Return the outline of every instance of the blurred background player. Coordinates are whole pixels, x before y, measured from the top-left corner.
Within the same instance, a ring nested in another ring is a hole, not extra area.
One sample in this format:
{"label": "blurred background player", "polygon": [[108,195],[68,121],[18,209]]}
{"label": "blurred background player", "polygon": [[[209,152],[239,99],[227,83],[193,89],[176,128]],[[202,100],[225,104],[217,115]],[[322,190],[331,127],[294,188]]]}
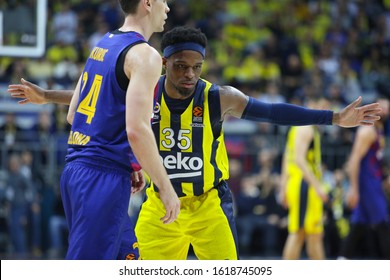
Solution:
{"label": "blurred background player", "polygon": [[[323,241],[323,204],[328,201],[328,197],[322,181],[321,146],[321,141],[320,132],[317,126],[302,126],[290,128],[288,135],[282,166],[281,185],[281,201],[284,206],[288,208],[288,235],[283,252],[283,259],[300,259],[302,249],[305,243],[307,255],[310,259],[324,259],[325,255]],[[315,95],[307,98],[307,107],[315,109],[324,109],[329,108],[329,102],[323,97]]]}
{"label": "blurred background player", "polygon": [[389,113],[389,100],[386,98],[379,98],[378,102],[382,108],[381,120],[375,123],[375,126],[369,127],[360,127],[357,129],[351,155],[348,162],[348,172],[350,184],[346,199],[347,206],[352,209],[352,214],[350,218],[350,231],[344,242],[341,252],[341,258],[345,258],[349,259],[358,258],[390,259],[390,223],[387,201],[383,186],[384,185],[383,160],[385,144],[384,129],[384,123],[387,121]]}

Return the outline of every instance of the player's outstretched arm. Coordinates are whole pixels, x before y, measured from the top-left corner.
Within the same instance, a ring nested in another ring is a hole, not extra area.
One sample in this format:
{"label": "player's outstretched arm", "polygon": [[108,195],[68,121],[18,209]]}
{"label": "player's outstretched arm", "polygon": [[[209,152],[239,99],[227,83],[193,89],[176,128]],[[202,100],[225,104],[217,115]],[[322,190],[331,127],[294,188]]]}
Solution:
{"label": "player's outstretched arm", "polygon": [[379,114],[381,110],[379,103],[374,103],[358,107],[362,101],[362,97],[358,98],[339,112],[335,112],[330,110],[323,110],[313,109],[286,103],[265,103],[247,95],[235,88],[230,86],[222,86],[219,91],[220,95],[221,111],[223,120],[227,115],[243,119],[260,122],[267,122],[279,125],[299,126],[312,125],[337,125],[343,127],[355,127],[360,125],[369,126],[373,125],[380,118]]}
{"label": "player's outstretched arm", "polygon": [[74,91],[72,90],[47,90],[42,88],[37,85],[26,80],[22,78],[20,84],[12,84],[8,86],[8,92],[10,93],[11,97],[21,99],[18,103],[22,105],[30,103],[34,104],[38,104],[55,103],[69,105]]}
{"label": "player's outstretched arm", "polygon": [[333,124],[338,125],[345,128],[359,126],[359,125],[368,126],[372,126],[376,121],[380,119],[379,113],[383,110],[380,107],[379,103],[373,103],[358,107],[362,100],[361,96],[347,106],[339,112],[335,112],[333,115],[333,121],[332,119]]}

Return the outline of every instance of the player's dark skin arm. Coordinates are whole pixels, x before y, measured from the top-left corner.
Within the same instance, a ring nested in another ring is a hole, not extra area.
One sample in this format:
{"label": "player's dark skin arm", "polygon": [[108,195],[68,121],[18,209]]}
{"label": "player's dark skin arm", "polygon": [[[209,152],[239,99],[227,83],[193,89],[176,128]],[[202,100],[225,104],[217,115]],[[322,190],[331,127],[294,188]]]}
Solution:
{"label": "player's dark skin arm", "polygon": [[46,90],[30,82],[23,79],[21,79],[21,84],[13,84],[8,86],[8,92],[15,98],[19,98],[23,99],[17,102],[20,104],[26,104],[30,103],[35,104],[40,104],[53,103],[69,105],[73,96],[74,90]]}

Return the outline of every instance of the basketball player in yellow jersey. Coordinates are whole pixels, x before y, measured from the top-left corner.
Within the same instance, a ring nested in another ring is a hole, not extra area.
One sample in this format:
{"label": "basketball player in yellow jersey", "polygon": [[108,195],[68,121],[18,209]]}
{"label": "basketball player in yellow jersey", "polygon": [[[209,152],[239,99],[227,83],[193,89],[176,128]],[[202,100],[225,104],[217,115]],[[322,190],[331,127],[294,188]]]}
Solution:
{"label": "basketball player in yellow jersey", "polygon": [[[290,128],[287,140],[283,161],[281,181],[281,201],[284,206],[288,208],[288,235],[283,252],[283,259],[299,259],[305,241],[307,254],[310,259],[325,259],[323,243],[323,203],[329,200],[325,189],[321,181],[322,177],[321,166],[321,150],[320,133],[317,126],[300,126]],[[307,99],[307,107],[315,109],[321,109],[328,108],[329,104],[327,100],[320,96],[314,96]]]}
{"label": "basketball player in yellow jersey", "polygon": [[[159,157],[166,169],[181,203],[180,215],[174,223],[162,224],[159,219],[164,210],[162,203],[158,198],[160,194],[153,182],[147,190],[147,197],[141,208],[136,225],[136,232],[141,258],[145,260],[159,259],[182,260],[187,258],[190,245],[198,259],[207,260],[238,259],[237,240],[234,218],[232,196],[226,182],[229,176],[227,152],[225,147],[222,123],[228,116],[261,122],[271,122],[275,124],[286,125],[333,124],[345,127],[350,127],[362,124],[371,126],[377,119],[377,103],[358,107],[361,97],[339,112],[324,110],[314,110],[289,104],[268,104],[249,97],[232,86],[219,86],[200,78],[207,42],[205,35],[197,29],[186,27],[177,27],[164,34],[162,39],[163,61],[165,72],[156,86],[154,113],[151,121],[155,139],[159,149]],[[26,81],[22,81],[23,85],[10,85],[9,90],[14,98],[24,98],[20,103],[68,102],[69,98],[73,93],[65,91],[46,91]]]}
{"label": "basketball player in yellow jersey", "polygon": [[[249,97],[234,87],[217,85],[200,78],[206,47],[206,36],[198,30],[186,27],[177,27],[165,33],[162,40],[163,62],[166,74],[161,77],[155,90],[155,107],[152,123],[153,131],[159,146],[160,158],[164,165],[181,202],[181,211],[177,221],[169,225],[160,225],[155,218],[163,209],[153,182],[147,190],[147,198],[141,207],[136,226],[136,235],[138,239],[141,258],[146,259],[186,259],[191,244],[197,259],[238,259],[236,227],[234,221],[232,196],[226,182],[228,178],[228,160],[222,125],[224,119],[229,116],[256,121],[266,121],[278,124],[291,125],[324,124],[332,124],[338,114],[327,110],[314,110],[287,104],[266,104]],[[346,111],[357,113],[353,108],[356,103]]]}

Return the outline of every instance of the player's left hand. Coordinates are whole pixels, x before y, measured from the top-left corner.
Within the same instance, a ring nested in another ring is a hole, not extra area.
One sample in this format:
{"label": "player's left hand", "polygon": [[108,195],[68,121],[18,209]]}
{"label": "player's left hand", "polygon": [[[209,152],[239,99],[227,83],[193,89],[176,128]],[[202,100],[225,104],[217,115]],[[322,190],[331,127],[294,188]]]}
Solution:
{"label": "player's left hand", "polygon": [[339,112],[337,117],[335,119],[334,123],[342,127],[348,128],[349,127],[353,127],[361,125],[368,126],[372,126],[376,121],[380,119],[379,113],[383,110],[380,107],[379,103],[373,103],[358,107],[362,101],[362,97],[360,96],[353,102]]}
{"label": "player's left hand", "polygon": [[145,185],[145,179],[142,170],[138,170],[140,171],[134,171],[131,176],[131,193],[133,194],[138,192],[144,189]]}

